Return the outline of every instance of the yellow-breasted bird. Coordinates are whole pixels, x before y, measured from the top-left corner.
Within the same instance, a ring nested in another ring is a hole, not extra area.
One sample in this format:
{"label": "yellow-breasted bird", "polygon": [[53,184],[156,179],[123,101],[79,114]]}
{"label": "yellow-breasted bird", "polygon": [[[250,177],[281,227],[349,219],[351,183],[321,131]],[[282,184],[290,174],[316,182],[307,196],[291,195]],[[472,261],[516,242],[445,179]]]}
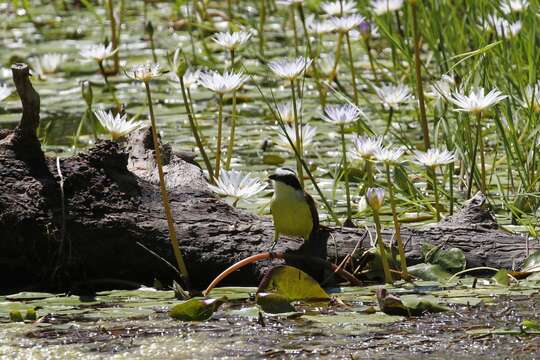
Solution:
{"label": "yellow-breasted bird", "polygon": [[279,239],[280,234],[302,237],[305,241],[309,240],[313,233],[316,233],[319,228],[319,219],[317,209],[315,202],[311,196],[303,190],[297,177],[294,171],[288,168],[278,168],[274,174],[268,177],[273,181],[274,193],[270,205],[275,228],[274,241],[272,246],[272,250]]}

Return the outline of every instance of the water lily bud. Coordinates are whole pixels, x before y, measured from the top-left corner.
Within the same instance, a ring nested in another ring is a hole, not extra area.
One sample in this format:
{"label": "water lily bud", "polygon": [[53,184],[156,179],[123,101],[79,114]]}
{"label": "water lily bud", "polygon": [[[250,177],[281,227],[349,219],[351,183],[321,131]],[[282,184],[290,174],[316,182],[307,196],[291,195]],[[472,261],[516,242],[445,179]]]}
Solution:
{"label": "water lily bud", "polygon": [[369,205],[372,209],[376,211],[380,209],[383,205],[384,201],[385,190],[382,188],[368,188],[365,195],[367,201]]}
{"label": "water lily bud", "polygon": [[88,107],[91,107],[93,100],[93,93],[92,89],[91,84],[90,82],[85,80],[81,82],[81,90],[82,96],[86,103]]}
{"label": "water lily bud", "polygon": [[365,20],[361,22],[359,26],[359,31],[364,41],[366,41],[370,39],[372,32],[371,22]]}

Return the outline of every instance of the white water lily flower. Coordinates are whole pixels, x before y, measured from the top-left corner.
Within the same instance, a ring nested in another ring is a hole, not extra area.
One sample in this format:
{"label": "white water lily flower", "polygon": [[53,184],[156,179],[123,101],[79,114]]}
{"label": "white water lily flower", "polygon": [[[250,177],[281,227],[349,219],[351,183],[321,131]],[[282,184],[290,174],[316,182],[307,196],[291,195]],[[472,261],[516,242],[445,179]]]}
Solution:
{"label": "white water lily flower", "polygon": [[276,2],[278,5],[289,6],[295,5],[298,4],[304,4],[304,0],[277,0]]}
{"label": "white water lily flower", "polygon": [[332,16],[340,16],[349,14],[357,12],[356,1],[340,0],[336,1],[324,2],[321,4],[321,8],[327,15]]}
{"label": "white water lily flower", "polygon": [[[302,147],[304,150],[310,146],[313,143],[316,133],[317,128],[309,125],[303,125],[300,130],[302,142]],[[283,150],[290,152],[294,152],[287,138],[281,129],[282,128],[278,128],[278,137],[276,141],[277,147]],[[296,136],[295,129],[293,125],[285,125],[285,130],[291,139],[294,145],[296,146]]]}
{"label": "white water lily flower", "polygon": [[529,6],[529,1],[527,0],[501,0],[500,4],[500,8],[502,12],[508,15],[509,14],[513,12],[524,12]]}
{"label": "white water lily flower", "polygon": [[161,69],[159,64],[151,63],[149,62],[144,64],[140,64],[133,66],[129,72],[126,72],[126,74],[130,79],[141,81],[145,83],[149,83],[153,79],[160,76],[162,74]]}
{"label": "white water lily flower", "polygon": [[455,92],[449,100],[454,103],[458,107],[456,111],[468,112],[478,114],[501,101],[505,99],[507,96],[502,94],[498,89],[494,88],[486,95],[484,88],[476,88],[471,91],[468,96],[459,92]]}
{"label": "white water lily flower", "polygon": [[527,109],[532,109],[536,113],[540,112],[540,81],[533,86],[529,84],[525,90],[523,97],[519,102],[521,106]]}
{"label": "white water lily flower", "polygon": [[208,185],[211,190],[222,196],[229,197],[234,199],[234,206],[239,201],[251,198],[262,192],[268,186],[256,178],[252,178],[249,173],[244,174],[244,173],[238,171],[232,170],[230,171],[222,171],[216,182],[216,185]]}
{"label": "white water lily flower", "polygon": [[222,74],[215,71],[209,71],[200,74],[200,84],[208,89],[221,95],[238,90],[238,89],[250,78],[242,73],[237,73],[226,71]]}
{"label": "white water lily flower", "polygon": [[110,134],[113,140],[115,140],[126,135],[136,129],[143,125],[143,122],[138,122],[131,120],[127,120],[127,114],[121,115],[119,114],[113,115],[111,111],[106,111],[103,109],[99,109],[93,112],[100,123]]}
{"label": "white water lily flower", "polygon": [[361,23],[365,21],[364,17],[358,14],[347,15],[349,16],[337,17],[333,17],[328,20],[334,27],[336,31],[344,33],[351,31],[354,28],[358,27]]}
{"label": "white water lily flower", "polygon": [[112,56],[119,50],[112,50],[112,42],[106,47],[102,44],[92,45],[80,51],[80,55],[84,58],[89,60],[93,60],[99,63]]}
{"label": "white water lily flower", "polygon": [[396,109],[400,104],[408,102],[411,100],[412,96],[410,89],[404,84],[394,85],[383,84],[381,87],[375,87],[375,91],[381,102],[384,106],[392,109]]}
{"label": "white water lily flower", "polygon": [[[294,123],[294,108],[292,102],[286,102],[278,104],[277,105],[276,109],[278,114],[284,122],[290,124]],[[297,113],[299,117],[300,115],[302,110],[301,109],[302,106],[301,103],[297,104]]]}
{"label": "white water lily flower", "polygon": [[402,148],[392,148],[389,147],[385,148],[380,148],[374,153],[374,157],[377,162],[380,162],[386,164],[396,164],[400,162],[399,160],[404,153],[404,149]]}
{"label": "white water lily flower", "polygon": [[335,31],[335,28],[333,24],[328,20],[320,20],[322,21],[317,20],[313,14],[310,14],[306,19],[306,25],[310,34],[315,34],[320,35],[329,33]]}
{"label": "white water lily flower", "polygon": [[353,159],[360,159],[367,160],[372,159],[375,154],[380,150],[382,146],[382,142],[383,138],[380,136],[373,137],[363,136],[357,136],[353,138],[352,145],[352,149],[350,154]]}
{"label": "white water lily flower", "polygon": [[35,72],[40,75],[52,74],[56,72],[59,67],[68,57],[64,54],[52,53],[48,53],[34,59],[32,63]]}
{"label": "white water lily flower", "polygon": [[362,113],[360,109],[353,105],[347,104],[342,105],[330,105],[325,107],[324,112],[322,119],[327,122],[339,125],[343,125],[357,121]]}
{"label": "white water lily flower", "polygon": [[[183,76],[184,86],[187,88],[196,88],[198,84],[199,78],[202,70],[198,69],[188,68],[184,74]],[[169,80],[175,83],[176,84],[180,84],[180,79],[179,79],[177,74],[173,72],[169,73]]]}
{"label": "white water lily flower", "polygon": [[284,59],[272,61],[268,64],[269,67],[278,77],[292,81],[302,74],[311,64],[312,60],[304,57],[299,57],[294,59]]}
{"label": "white water lily flower", "polygon": [[12,91],[12,89],[7,86],[8,85],[3,84],[1,85],[0,86],[0,101],[2,101],[7,98],[7,97],[11,95]]}
{"label": "white water lily flower", "polygon": [[384,202],[385,190],[382,188],[368,188],[365,195],[366,200],[369,206],[374,210],[378,210],[383,206]]}
{"label": "white water lily flower", "polygon": [[487,20],[481,23],[480,27],[485,31],[494,31],[498,37],[507,39],[512,38],[518,35],[521,30],[522,26],[521,21],[517,21],[513,23],[507,20],[496,15],[492,14],[487,16]]}
{"label": "white water lily flower", "polygon": [[[335,60],[335,56],[332,54],[321,54],[319,58],[319,63],[318,61],[319,69],[322,74],[327,76],[331,75],[334,66]],[[338,67],[339,69],[339,65],[338,63]]]}
{"label": "white water lily flower", "polygon": [[238,32],[221,32],[214,35],[213,40],[219,45],[229,50],[236,50],[240,48],[251,38],[252,32],[240,31]]}
{"label": "white water lily flower", "polygon": [[388,12],[391,12],[396,11],[402,8],[403,6],[403,0],[372,0],[371,2],[371,6],[373,10],[376,15],[382,15]]}
{"label": "white water lily flower", "polygon": [[455,161],[455,153],[447,150],[430,149],[426,152],[415,151],[415,162],[421,165],[428,167],[440,166],[451,163]]}

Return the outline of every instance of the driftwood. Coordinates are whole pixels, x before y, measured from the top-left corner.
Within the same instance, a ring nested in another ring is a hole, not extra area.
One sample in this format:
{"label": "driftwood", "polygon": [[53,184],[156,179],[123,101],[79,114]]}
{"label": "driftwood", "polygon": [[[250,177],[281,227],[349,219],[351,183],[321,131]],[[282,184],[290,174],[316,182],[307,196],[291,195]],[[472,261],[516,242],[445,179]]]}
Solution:
{"label": "driftwood", "polygon": [[[153,155],[153,143],[148,129],[133,133],[125,143],[101,141],[87,151],[72,157],[59,159],[45,157],[35,134],[39,121],[39,97],[28,80],[28,68],[24,65],[13,65],[12,70],[18,93],[23,103],[23,115],[19,126],[14,130],[0,132],[0,289],[23,288],[27,286],[71,288],[91,283],[101,286],[116,286],[132,283],[151,283],[155,279],[168,281],[176,277],[175,272],[162,260],[150,253],[148,249],[173,264],[174,259],[168,238],[167,225],[161,202]],[[164,159],[166,176],[179,239],[193,285],[202,289],[220,272],[238,260],[268,249],[273,236],[273,228],[270,218],[257,216],[230,206],[210,192],[202,172],[189,155],[175,153],[164,144]],[[402,235],[407,242],[406,253],[410,265],[421,262],[420,246],[429,243],[461,248],[465,253],[469,267],[484,266],[509,268],[521,262],[525,255],[525,238],[499,230],[483,195],[478,194],[454,216],[424,229],[403,228]],[[332,228],[321,231],[317,240],[302,248],[298,239],[282,238],[275,250],[299,249],[312,255],[339,261],[350,254],[361,239],[357,254],[361,254],[369,245],[364,230]],[[244,285],[257,283],[263,264],[255,264],[239,270],[227,279],[228,284]],[[385,234],[388,240],[392,235],[389,229]],[[539,247],[531,244],[531,251]]]}

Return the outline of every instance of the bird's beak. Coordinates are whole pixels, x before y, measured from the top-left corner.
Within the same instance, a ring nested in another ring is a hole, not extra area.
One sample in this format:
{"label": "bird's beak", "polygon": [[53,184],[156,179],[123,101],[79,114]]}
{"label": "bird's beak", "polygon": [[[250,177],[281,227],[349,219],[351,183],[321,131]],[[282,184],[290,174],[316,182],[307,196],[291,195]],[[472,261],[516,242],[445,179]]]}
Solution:
{"label": "bird's beak", "polygon": [[272,180],[276,180],[276,176],[277,175],[273,174],[269,176],[268,179]]}

